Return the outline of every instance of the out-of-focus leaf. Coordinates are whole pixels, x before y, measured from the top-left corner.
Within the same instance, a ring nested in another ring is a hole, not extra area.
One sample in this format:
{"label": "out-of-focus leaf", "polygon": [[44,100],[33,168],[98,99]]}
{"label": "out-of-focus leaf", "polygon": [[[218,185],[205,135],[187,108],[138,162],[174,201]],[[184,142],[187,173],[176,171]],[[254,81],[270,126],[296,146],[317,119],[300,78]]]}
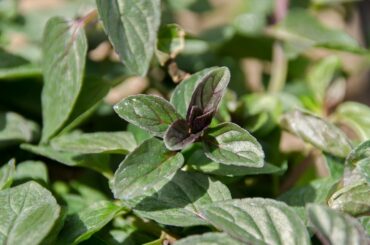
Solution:
{"label": "out-of-focus leaf", "polygon": [[370,108],[366,105],[355,102],[345,102],[340,104],[336,110],[334,114],[334,119],[338,122],[346,124],[354,130],[360,139],[362,141],[370,139]]}
{"label": "out-of-focus leaf", "polygon": [[356,40],[341,30],[336,30],[328,28],[323,25],[314,17],[307,12],[309,11],[298,9],[289,11],[289,12],[286,18],[275,27],[275,35],[284,40],[290,45],[290,48],[295,47],[295,51],[290,55],[293,57],[309,48],[314,46],[345,51],[357,53],[367,53],[366,49],[360,47]]}
{"label": "out-of-focus leaf", "polygon": [[355,148],[351,152],[346,159],[346,163],[345,170],[343,178],[343,182],[344,186],[352,184],[352,183],[364,180],[370,183],[370,140],[362,143]]}
{"label": "out-of-focus leaf", "polygon": [[236,165],[228,165],[215,162],[206,157],[202,150],[197,150],[192,154],[191,154],[187,160],[186,165],[190,168],[194,170],[209,174],[221,176],[227,176],[231,177],[240,176],[252,175],[267,174],[281,174],[285,172],[287,168],[287,164],[285,164],[281,167],[279,167],[269,163],[265,163],[262,168],[240,166]]}
{"label": "out-of-focus leaf", "polygon": [[81,91],[85,67],[85,59],[87,51],[87,42],[84,30],[81,25],[77,22],[71,24],[62,18],[56,17],[49,20],[44,32],[43,45],[43,64],[44,86],[42,94],[43,116],[43,128],[42,141],[46,142],[60,130],[66,122],[71,114]]}
{"label": "out-of-focus leaf", "polygon": [[362,226],[369,237],[370,235],[370,216],[363,216],[365,217],[361,217],[360,216],[359,221],[362,225]]}
{"label": "out-of-focus leaf", "polygon": [[327,168],[330,176],[333,179],[339,180],[343,176],[344,170],[344,160],[339,158],[334,157],[328,154],[324,154],[325,162]]}
{"label": "out-of-focus leaf", "polygon": [[159,29],[158,36],[157,49],[156,53],[162,65],[166,63],[166,60],[173,59],[184,49],[185,45],[185,30],[176,24],[168,24],[163,26]]}
{"label": "out-of-focus leaf", "polygon": [[195,235],[184,238],[175,242],[175,245],[192,245],[196,244],[203,245],[231,245],[231,244],[235,245],[239,245],[244,244],[239,241],[232,238],[228,235],[225,233],[204,233],[206,234],[199,235]]}
{"label": "out-of-focus leaf", "polygon": [[201,208],[208,204],[220,201],[232,199],[230,193],[226,186],[220,182],[212,179],[205,175],[197,173],[191,173],[179,171],[172,177],[166,177],[167,179],[165,185],[161,184],[150,186],[148,190],[148,194],[134,207],[135,212],[140,216],[154,220],[159,223],[176,226],[189,226],[206,224],[199,214]]}
{"label": "out-of-focus leaf", "polygon": [[268,17],[271,14],[274,7],[274,1],[270,0],[250,0],[248,1],[243,1],[241,8],[242,13],[235,17],[233,21],[233,25],[237,32],[243,35],[250,36],[254,36],[262,34],[262,32],[267,23]]}
{"label": "out-of-focus leaf", "polygon": [[67,152],[61,152],[56,150],[49,146],[43,145],[38,146],[26,144],[22,144],[21,147],[23,149],[32,152],[32,153],[46,157],[71,167],[83,167],[92,169],[101,173],[108,177],[112,175],[111,170],[108,163],[109,159],[109,156],[104,154],[83,154]]}
{"label": "out-of-focus leaf", "polygon": [[97,132],[93,133],[85,133],[81,134],[75,133],[64,135],[54,138],[51,142],[52,147],[58,151],[62,151],[78,153],[82,154],[105,153],[109,153],[126,154],[134,150],[137,146],[136,141],[132,133],[128,132]]}
{"label": "out-of-focus leaf", "polygon": [[58,244],[77,244],[91,237],[95,233],[101,229],[111,221],[122,209],[122,208],[111,202],[106,201],[102,201],[94,204],[78,213],[72,215],[67,218],[64,227],[59,235]]}
{"label": "out-of-focus leaf", "polygon": [[293,209],[283,203],[271,199],[253,198],[247,198],[243,199],[236,199],[227,201],[217,202],[209,205],[201,210],[201,216],[208,220],[212,225],[228,234],[232,237],[244,243],[261,244],[310,244],[308,233],[304,225]]}
{"label": "out-of-focus leaf", "polygon": [[339,181],[331,178],[325,178],[316,180],[309,183],[309,185],[300,187],[296,187],[282,194],[278,199],[285,202],[290,206],[300,207],[304,207],[308,203],[316,203],[325,204],[329,198],[333,186]]}
{"label": "out-of-focus leaf", "polygon": [[351,151],[352,147],[348,139],[344,133],[337,127],[321,118],[316,116],[309,113],[298,110],[295,110],[284,115],[281,122],[282,126],[289,131],[309,143],[322,150],[335,156],[345,158]]}
{"label": "out-of-focus leaf", "polygon": [[264,166],[264,153],[261,146],[256,139],[245,130],[233,123],[224,123],[206,130],[203,141],[206,156],[215,162],[231,165],[260,168]]}
{"label": "out-of-focus leaf", "polygon": [[209,0],[184,0],[180,1],[176,0],[169,0],[167,1],[170,7],[175,11],[187,10],[196,12],[197,13],[207,12],[207,11],[211,10],[211,6],[212,7],[209,2]]}
{"label": "out-of-focus leaf", "polygon": [[13,181],[15,170],[15,160],[13,159],[12,158],[9,162],[0,168],[0,190],[10,187]]}
{"label": "out-of-focus leaf", "polygon": [[[26,60],[24,58],[11,54],[0,48],[0,80],[8,80],[25,78],[36,77],[41,77],[42,74],[41,69],[38,65],[31,64]],[[5,1],[0,1],[0,9],[2,9],[1,4]],[[13,2],[7,0],[4,2]],[[0,20],[1,18],[1,12],[0,14]]]}
{"label": "out-of-focus leaf", "polygon": [[187,111],[194,91],[197,86],[204,78],[213,68],[209,68],[198,72],[192,75],[188,78],[183,81],[177,86],[176,87],[171,96],[170,102],[173,104],[179,114],[184,118],[186,117]]}
{"label": "out-of-focus leaf", "polygon": [[16,245],[26,244],[35,245],[40,243],[48,234],[52,229],[60,214],[60,208],[55,199],[49,191],[33,181],[12,188],[0,191],[0,213],[0,230],[2,231],[0,234],[0,243]]}
{"label": "out-of-focus leaf", "polygon": [[0,79],[2,80],[6,80],[21,79],[35,77],[41,77],[42,73],[41,68],[36,65],[30,64],[28,65],[19,66],[12,68],[8,68],[4,69],[0,68]]}
{"label": "out-of-focus leaf", "polygon": [[362,0],[311,0],[312,3],[318,5],[334,5],[339,4],[353,2],[357,2]]}
{"label": "out-of-focus leaf", "polygon": [[14,18],[18,13],[18,1],[10,0],[4,0],[0,1],[0,20],[6,20]]}
{"label": "out-of-focus leaf", "polygon": [[370,240],[366,235],[359,222],[353,218],[345,214],[336,211],[324,206],[316,204],[309,204],[307,207],[307,211],[310,223],[313,227],[316,234],[323,244],[337,244],[339,245],[356,244],[362,245],[369,244]]}
{"label": "out-of-focus leaf", "polygon": [[131,153],[127,156],[125,160],[121,163],[114,176],[111,187],[116,198],[125,200],[129,200],[144,194],[150,187],[171,176],[183,165],[184,159],[181,153],[172,152],[167,149],[161,140],[152,137],[151,139],[147,140],[140,145]]}
{"label": "out-of-focus leaf", "polygon": [[278,96],[274,95],[255,94],[251,94],[242,97],[239,102],[238,109],[237,107],[236,113],[240,116],[244,123],[243,125],[249,130],[254,133],[258,135],[266,135],[272,131],[278,125],[281,114],[283,109],[281,100]]}
{"label": "out-of-focus leaf", "polygon": [[134,95],[126,98],[114,106],[114,109],[119,116],[125,120],[133,124],[154,134],[154,135],[162,137],[164,133],[171,124],[178,119],[180,119],[180,117],[177,113],[172,105],[168,102],[160,97],[148,95]]}
{"label": "out-of-focus leaf", "polygon": [[24,142],[31,142],[37,139],[39,135],[39,128],[37,124],[31,121],[26,119],[19,115],[13,112],[0,112],[0,146],[4,146]]}
{"label": "out-of-focus leaf", "polygon": [[328,202],[329,206],[334,209],[351,214],[353,216],[357,216],[366,215],[370,213],[370,184],[366,181],[361,181],[346,186],[342,188],[333,194],[330,198]]}
{"label": "out-of-focus leaf", "polygon": [[161,12],[161,7],[160,0],[96,0],[98,11],[108,36],[114,47],[115,51],[119,54],[120,58],[132,75],[136,75],[145,76],[148,70],[157,42],[157,32],[160,24]]}
{"label": "out-of-focus leaf", "polygon": [[317,100],[321,103],[323,103],[327,89],[332,81],[336,72],[340,67],[340,59],[336,56],[331,56],[324,58],[313,67],[311,69],[307,74],[307,81],[311,89]]}
{"label": "out-of-focus leaf", "polygon": [[17,183],[22,183],[33,180],[38,182],[42,184],[46,184],[49,182],[48,171],[46,166],[43,162],[39,161],[25,161],[18,164],[17,164],[15,173],[14,178],[14,182]]}

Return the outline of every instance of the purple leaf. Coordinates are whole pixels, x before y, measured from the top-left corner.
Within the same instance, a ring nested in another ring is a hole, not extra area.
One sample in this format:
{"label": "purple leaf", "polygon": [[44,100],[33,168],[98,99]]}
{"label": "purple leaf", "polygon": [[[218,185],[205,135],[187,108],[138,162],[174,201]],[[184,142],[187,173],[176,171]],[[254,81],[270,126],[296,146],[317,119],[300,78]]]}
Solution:
{"label": "purple leaf", "polygon": [[200,136],[202,132],[203,131],[193,134],[190,132],[190,128],[186,120],[182,119],[180,119],[171,124],[171,125],[167,130],[164,136],[164,140],[166,147],[170,150],[176,151],[182,149],[186,146],[196,141]]}

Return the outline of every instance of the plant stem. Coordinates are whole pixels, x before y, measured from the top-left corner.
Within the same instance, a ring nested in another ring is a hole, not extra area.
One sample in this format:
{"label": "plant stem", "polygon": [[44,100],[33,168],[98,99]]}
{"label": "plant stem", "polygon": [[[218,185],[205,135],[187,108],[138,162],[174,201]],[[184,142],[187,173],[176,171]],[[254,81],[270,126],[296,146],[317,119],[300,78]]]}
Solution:
{"label": "plant stem", "polygon": [[283,43],[280,41],[275,41],[273,48],[273,60],[271,73],[271,77],[268,89],[269,92],[273,93],[281,91],[284,87],[286,79],[288,66],[288,62],[285,55],[283,47]]}
{"label": "plant stem", "polygon": [[[268,91],[272,93],[278,92],[283,89],[286,79],[288,66],[288,62],[285,55],[282,41],[276,40],[273,47],[273,59],[272,63],[271,76]],[[283,20],[287,13],[289,4],[289,0],[277,0],[276,2],[274,14],[274,20],[275,24]]]}

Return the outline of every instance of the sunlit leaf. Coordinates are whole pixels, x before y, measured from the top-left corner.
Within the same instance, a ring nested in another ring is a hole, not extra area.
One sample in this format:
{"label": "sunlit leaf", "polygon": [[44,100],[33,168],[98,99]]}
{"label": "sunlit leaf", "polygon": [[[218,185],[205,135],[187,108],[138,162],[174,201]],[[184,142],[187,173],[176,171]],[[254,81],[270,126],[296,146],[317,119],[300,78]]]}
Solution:
{"label": "sunlit leaf", "polygon": [[85,59],[87,51],[87,42],[84,30],[78,22],[72,23],[62,18],[54,17],[48,21],[47,25],[44,32],[43,43],[43,64],[44,86],[42,94],[43,116],[43,128],[42,139],[45,143],[60,130],[66,122],[72,112],[81,90],[83,81],[85,66]]}
{"label": "sunlit leaf", "polygon": [[167,149],[162,141],[156,138],[152,138],[145,141],[140,145],[131,153],[127,156],[125,160],[121,163],[114,176],[111,187],[116,198],[125,200],[129,200],[144,194],[150,187],[173,175],[182,166],[184,159],[181,153],[172,152]]}
{"label": "sunlit leaf", "polygon": [[144,129],[157,136],[162,136],[169,126],[180,117],[170,103],[160,97],[148,95],[134,95],[126,98],[114,106],[114,109],[119,116],[129,122],[143,129]]}
{"label": "sunlit leaf", "polygon": [[214,127],[210,128],[205,131],[203,142],[206,156],[215,162],[231,165],[260,168],[264,166],[264,153],[261,146],[255,138],[244,129],[237,125],[232,123],[224,123]]}
{"label": "sunlit leaf", "polygon": [[214,203],[201,210],[201,215],[217,228],[225,232],[235,239],[247,244],[310,244],[309,235],[304,225],[300,219],[290,207],[283,203],[271,199],[253,198],[245,198],[219,202]]}
{"label": "sunlit leaf", "polygon": [[0,243],[16,245],[27,244],[34,245],[38,244],[46,237],[53,227],[60,214],[60,208],[55,199],[49,191],[35,182],[27,182],[27,183],[8,189],[0,191],[0,213]]}
{"label": "sunlit leaf", "polygon": [[282,126],[292,133],[301,138],[307,142],[322,150],[335,156],[345,158],[351,151],[352,147],[348,139],[344,133],[338,128],[332,124],[321,118],[311,114],[310,113],[297,110],[295,110],[284,115],[281,122]]}
{"label": "sunlit leaf", "polygon": [[143,76],[147,73],[156,45],[157,39],[157,31],[160,25],[161,11],[160,0],[96,0],[97,7],[106,32],[116,51],[119,55],[121,60],[125,65],[131,74]]}
{"label": "sunlit leaf", "polygon": [[321,205],[314,204],[310,204],[307,206],[307,210],[310,223],[313,227],[316,234],[323,244],[337,244],[339,245],[356,244],[362,245],[369,244],[370,240],[366,235],[360,224],[354,218]]}

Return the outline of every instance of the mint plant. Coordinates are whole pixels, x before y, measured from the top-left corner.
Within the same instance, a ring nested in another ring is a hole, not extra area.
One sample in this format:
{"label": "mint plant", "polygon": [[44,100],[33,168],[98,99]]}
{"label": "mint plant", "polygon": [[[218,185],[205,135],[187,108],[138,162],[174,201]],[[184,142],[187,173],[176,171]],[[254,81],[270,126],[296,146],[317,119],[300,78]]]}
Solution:
{"label": "mint plant", "polygon": [[352,82],[369,69],[369,50],[342,29],[329,27],[325,24],[332,15],[344,27],[351,14],[362,15],[367,1],[316,0],[301,2],[278,0],[218,1],[130,0],[61,1],[60,5],[30,8],[22,1],[2,0],[0,7],[0,244],[8,245],[67,244],[174,244],[178,245],[209,244],[344,244],[370,244],[370,109],[368,104],[350,100],[345,96],[353,86]]}

